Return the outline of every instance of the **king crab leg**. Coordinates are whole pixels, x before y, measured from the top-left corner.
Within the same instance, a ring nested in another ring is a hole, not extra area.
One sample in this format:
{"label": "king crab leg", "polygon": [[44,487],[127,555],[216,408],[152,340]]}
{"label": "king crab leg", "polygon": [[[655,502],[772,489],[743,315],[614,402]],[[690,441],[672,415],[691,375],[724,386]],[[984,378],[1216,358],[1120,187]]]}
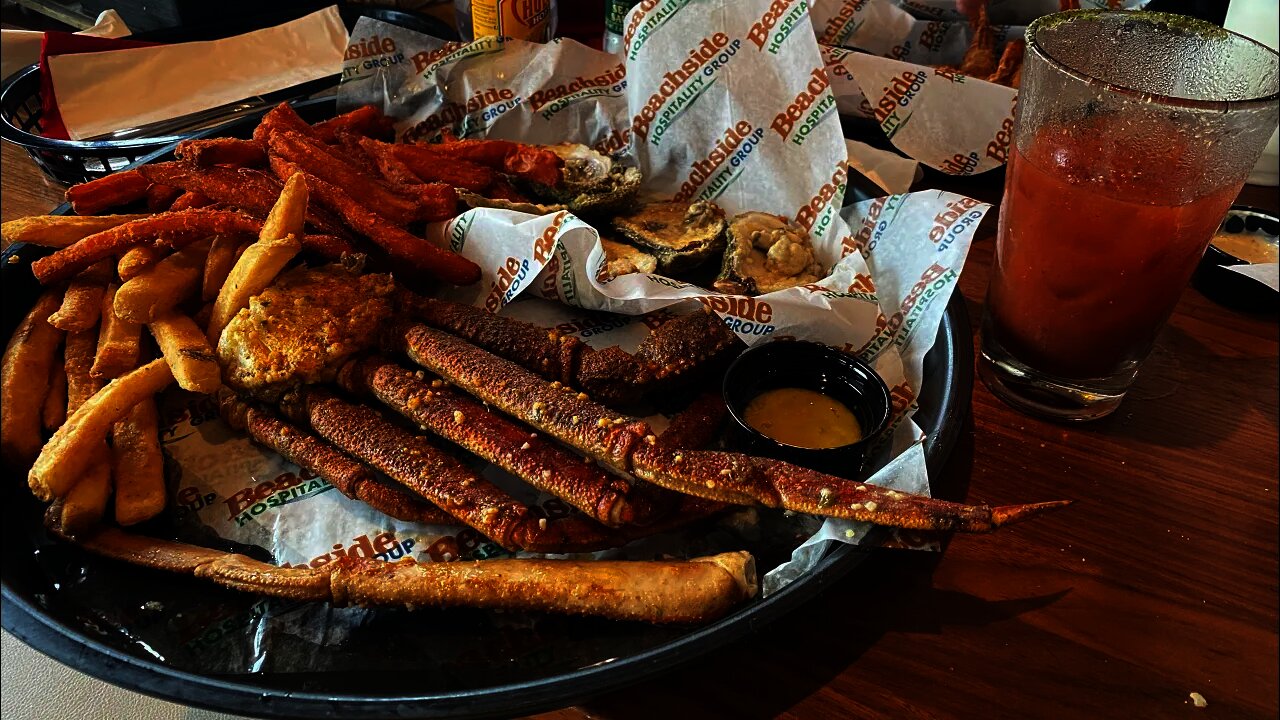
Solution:
{"label": "king crab leg", "polygon": [[757,581],[752,555],[742,551],[684,560],[659,561],[495,559],[478,562],[383,562],[365,558],[343,558],[319,568],[274,566],[242,555],[138,535],[109,527],[72,539],[59,527],[60,503],[55,503],[45,519],[53,533],[96,554],[140,566],[199,577],[231,589],[289,600],[331,602],[334,606],[445,607],[469,607],[591,616],[657,623],[707,622],[727,613],[732,607],[756,595]]}
{"label": "king crab leg", "polygon": [[257,442],[271,449],[292,463],[311,470],[337,488],[343,495],[361,501],[390,516],[398,519],[429,524],[451,525],[457,522],[451,515],[398,484],[388,483],[368,468],[315,437],[261,409],[251,406],[225,388],[219,394],[220,413],[232,428],[245,431]]}
{"label": "king crab leg", "polygon": [[350,362],[339,373],[338,382],[347,391],[358,394],[371,394],[388,407],[425,429],[508,471],[538,489],[556,496],[602,524],[615,527],[635,522],[635,514],[628,497],[631,491],[630,484],[571,453],[541,436],[489,410],[469,397],[447,387],[437,380],[433,382],[423,379],[421,371],[416,373],[379,358]]}
{"label": "king crab leg", "polygon": [[398,330],[404,349],[412,360],[476,397],[604,463],[668,489],[717,501],[770,507],[912,529],[984,532],[1070,503],[1066,501],[1000,507],[972,506],[908,494],[820,473],[782,462],[735,453],[678,449],[661,444],[644,421],[620,415],[565,388],[556,387],[515,364],[492,355],[459,339],[420,324]]}
{"label": "king crab leg", "polygon": [[597,351],[574,337],[524,322],[491,314],[479,308],[401,292],[401,306],[427,325],[464,338],[474,344],[532,370],[547,379],[571,385],[606,403],[623,404],[632,403],[662,387],[706,367],[741,343],[714,313],[698,311],[669,320],[649,335],[632,355],[615,346]]}

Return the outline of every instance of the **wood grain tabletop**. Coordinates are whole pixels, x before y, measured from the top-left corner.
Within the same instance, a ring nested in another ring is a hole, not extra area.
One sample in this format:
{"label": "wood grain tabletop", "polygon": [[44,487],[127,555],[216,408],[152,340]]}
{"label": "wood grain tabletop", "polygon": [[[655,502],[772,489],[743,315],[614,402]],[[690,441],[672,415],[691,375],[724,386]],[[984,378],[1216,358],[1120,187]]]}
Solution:
{"label": "wood grain tabletop", "polygon": [[[978,382],[973,392],[971,416],[933,492],[949,499],[1006,504],[1065,497],[1079,501],[1073,508],[990,535],[955,536],[942,553],[883,550],[791,614],[668,674],[573,708],[542,714],[538,720],[630,719],[674,717],[793,718],[885,717],[904,718],[1014,717],[1275,718],[1278,711],[1277,315],[1248,315],[1222,308],[1188,287],[1125,403],[1114,416],[1085,426],[1053,424],[1015,413]],[[61,201],[62,187],[45,179],[20,149],[3,144],[3,220],[46,212]],[[975,329],[979,323],[993,250],[994,211],[975,241],[959,285]],[[998,179],[951,181],[947,188],[987,200],[999,200]],[[1274,210],[1280,205],[1275,188],[1246,188],[1241,202]],[[1208,707],[1193,707],[1192,691],[1207,699]]]}

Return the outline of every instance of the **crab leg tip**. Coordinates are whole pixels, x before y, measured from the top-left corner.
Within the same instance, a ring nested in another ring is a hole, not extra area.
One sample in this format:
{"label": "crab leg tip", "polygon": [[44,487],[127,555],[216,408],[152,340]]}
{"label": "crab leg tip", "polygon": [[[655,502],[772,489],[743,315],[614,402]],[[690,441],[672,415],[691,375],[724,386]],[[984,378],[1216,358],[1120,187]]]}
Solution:
{"label": "crab leg tip", "polygon": [[995,507],[991,511],[991,523],[994,528],[1015,523],[1045,512],[1071,505],[1075,501],[1069,500],[1052,501],[1028,504]]}

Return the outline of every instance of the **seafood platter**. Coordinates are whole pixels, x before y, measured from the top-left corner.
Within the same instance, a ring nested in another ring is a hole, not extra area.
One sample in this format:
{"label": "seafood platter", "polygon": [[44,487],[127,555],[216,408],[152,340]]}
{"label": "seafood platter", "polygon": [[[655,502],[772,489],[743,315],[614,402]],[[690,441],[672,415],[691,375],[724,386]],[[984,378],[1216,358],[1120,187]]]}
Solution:
{"label": "seafood platter", "polygon": [[[566,704],[677,665],[795,606],[881,541],[935,549],[950,532],[989,532],[1067,505],[1058,499],[990,506],[931,498],[930,473],[940,468],[967,402],[970,336],[962,314],[947,309],[969,240],[988,206],[947,192],[895,195],[841,208],[849,171],[838,123],[816,114],[793,136],[788,118],[818,102],[803,89],[818,48],[793,41],[787,78],[751,73],[740,42],[718,32],[700,41],[686,59],[710,73],[731,63],[770,97],[797,98],[789,108],[756,108],[721,131],[693,121],[711,102],[631,126],[653,133],[639,156],[597,119],[626,111],[614,86],[588,86],[598,143],[565,141],[564,118],[524,134],[503,126],[503,89],[481,88],[459,105],[436,99],[434,116],[391,119],[387,103],[318,100],[284,105],[182,142],[117,173],[69,188],[64,208],[3,223],[6,339],[0,452],[11,481],[4,524],[10,555],[3,582],[6,629],[58,658],[117,683],[179,701],[259,715],[377,717],[403,712],[442,717],[512,714]],[[490,53],[477,44],[429,46],[413,62],[477,52],[483,62],[527,64],[516,54]],[[687,143],[661,142],[677,118],[693,129]],[[416,41],[378,26],[380,50]],[[648,41],[655,56],[670,59],[669,35]],[[664,73],[629,65],[636,87]],[[538,51],[571,57],[576,48],[551,44]],[[488,118],[490,133],[467,123]]]}

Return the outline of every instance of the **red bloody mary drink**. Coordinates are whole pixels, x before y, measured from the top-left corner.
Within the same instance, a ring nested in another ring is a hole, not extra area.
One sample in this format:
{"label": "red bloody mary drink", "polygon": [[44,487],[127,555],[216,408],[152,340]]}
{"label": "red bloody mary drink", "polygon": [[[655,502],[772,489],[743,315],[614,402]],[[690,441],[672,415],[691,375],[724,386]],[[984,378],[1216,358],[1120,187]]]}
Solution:
{"label": "red bloody mary drink", "polygon": [[1015,148],[1009,165],[1006,192],[1001,211],[996,265],[989,292],[990,332],[1015,358],[1049,373],[1068,379],[1108,378],[1134,369],[1148,352],[1156,334],[1173,309],[1219,223],[1240,190],[1239,182],[1184,201],[1185,189],[1197,185],[1199,171],[1171,134],[1165,153],[1126,152],[1114,118],[1067,127],[1048,125],[1039,128],[1025,155]]}
{"label": "red bloody mary drink", "polygon": [[1276,125],[1280,56],[1265,46],[1192,18],[1149,12],[1089,11],[1068,11],[1038,19],[1029,26],[997,240],[996,259],[983,320],[979,372],[994,394],[1020,410],[1063,420],[1092,420],[1116,410],[1196,267],[1211,238]]}

